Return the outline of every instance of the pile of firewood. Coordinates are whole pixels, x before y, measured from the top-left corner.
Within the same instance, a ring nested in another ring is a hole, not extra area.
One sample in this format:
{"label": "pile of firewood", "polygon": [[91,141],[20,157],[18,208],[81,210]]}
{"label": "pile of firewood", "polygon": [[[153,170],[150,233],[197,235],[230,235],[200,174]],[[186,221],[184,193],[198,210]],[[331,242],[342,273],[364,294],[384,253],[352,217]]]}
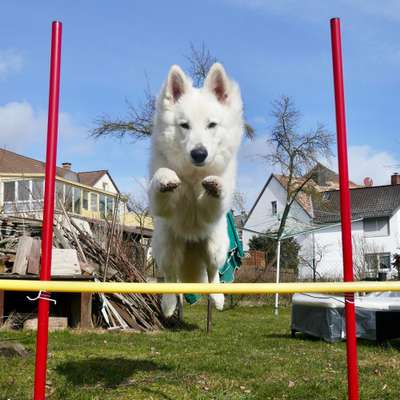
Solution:
{"label": "pile of firewood", "polygon": [[[70,220],[71,224],[71,229],[63,229],[64,234],[69,243],[73,244],[83,262],[82,269],[86,269],[86,273],[94,273],[99,281],[133,282],[146,282],[145,278],[140,272],[133,260],[129,260],[121,250],[122,242],[117,233],[109,237],[107,246],[103,246],[87,233],[82,230],[73,220]],[[158,296],[137,294],[109,294],[101,295],[102,307],[102,315],[106,323],[112,327],[129,328],[149,330],[163,328],[160,305]]]}
{"label": "pile of firewood", "polygon": [[[121,282],[146,282],[145,278],[140,271],[134,260],[128,258],[123,250],[126,245],[121,238],[121,231],[108,228],[109,233],[106,242],[97,240],[94,236],[86,231],[73,219],[64,213],[54,226],[54,247],[61,249],[71,249],[77,253],[81,274],[90,277],[94,280]],[[161,311],[159,296],[140,294],[117,294],[98,294],[99,307],[93,307],[93,319],[100,325],[116,329],[155,330],[163,328],[164,324]],[[13,270],[13,265],[18,256],[19,243],[27,237],[36,236],[35,241],[39,239],[40,231],[37,220],[27,221],[29,220],[7,219],[0,217],[0,260],[2,257],[9,268],[4,267],[3,272],[20,273]],[[30,273],[28,268],[25,273]]]}
{"label": "pile of firewood", "polygon": [[10,273],[15,272],[14,268],[17,266],[18,262],[16,264],[17,252],[22,237],[29,237],[31,241],[40,239],[41,231],[41,221],[30,219],[23,219],[15,217],[4,217],[0,216],[0,273]]}

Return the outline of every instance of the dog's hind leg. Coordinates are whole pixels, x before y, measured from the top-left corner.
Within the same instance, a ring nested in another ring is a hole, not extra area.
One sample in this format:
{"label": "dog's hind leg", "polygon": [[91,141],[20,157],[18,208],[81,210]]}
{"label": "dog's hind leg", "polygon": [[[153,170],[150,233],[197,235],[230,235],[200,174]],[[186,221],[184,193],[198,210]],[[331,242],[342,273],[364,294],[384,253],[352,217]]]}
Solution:
{"label": "dog's hind leg", "polygon": [[[220,222],[207,243],[207,252],[208,258],[207,269],[208,279],[209,283],[220,283],[219,272],[219,268],[225,264],[229,246],[229,239],[227,233],[227,227],[225,218]],[[224,305],[224,294],[211,294],[210,297],[218,310],[222,310]]]}
{"label": "dog's hind leg", "polygon": [[[165,223],[159,219],[155,218],[155,230],[152,242],[153,254],[158,268],[163,272],[166,283],[175,283],[179,281],[178,272],[183,260],[184,247],[182,241],[176,238]],[[162,311],[165,317],[170,317],[173,315],[177,305],[177,294],[165,294],[162,296],[161,305]]]}
{"label": "dog's hind leg", "polygon": [[[212,301],[217,309],[218,310],[223,310],[224,304],[224,295],[222,294],[210,294],[210,297]],[[217,270],[209,268],[208,269],[207,271],[208,275],[209,283],[220,283],[219,272],[217,268]]]}
{"label": "dog's hind leg", "polygon": [[[177,295],[175,294],[164,294],[162,295],[161,304],[161,308],[164,316],[167,318],[171,317],[174,313],[177,306]],[[166,283],[167,282],[176,283],[177,279],[176,275],[165,271],[164,273]]]}

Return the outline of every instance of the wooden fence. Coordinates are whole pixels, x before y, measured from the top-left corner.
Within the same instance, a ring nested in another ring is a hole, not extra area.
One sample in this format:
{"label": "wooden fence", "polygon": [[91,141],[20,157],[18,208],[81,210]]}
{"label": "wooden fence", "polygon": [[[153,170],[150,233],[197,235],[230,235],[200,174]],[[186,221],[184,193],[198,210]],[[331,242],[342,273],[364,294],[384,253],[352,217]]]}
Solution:
{"label": "wooden fence", "polygon": [[[247,252],[245,258],[243,258],[241,267],[237,272],[235,282],[276,282],[276,268],[274,260],[269,260],[266,252],[260,251],[252,250]],[[297,281],[297,274],[295,269],[281,268],[280,273],[280,282],[293,282]]]}

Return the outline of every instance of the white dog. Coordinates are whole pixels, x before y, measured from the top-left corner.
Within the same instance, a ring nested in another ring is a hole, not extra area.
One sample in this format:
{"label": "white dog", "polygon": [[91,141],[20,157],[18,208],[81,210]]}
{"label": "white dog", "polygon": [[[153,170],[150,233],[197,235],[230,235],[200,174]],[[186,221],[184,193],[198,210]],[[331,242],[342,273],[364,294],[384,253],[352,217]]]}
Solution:
{"label": "white dog", "polygon": [[[191,81],[178,66],[172,66],[157,102],[152,139],[152,147],[150,167],[151,181],[149,191],[150,207],[155,220],[155,229],[152,244],[154,257],[158,266],[162,269],[166,282],[219,282],[219,268],[225,262],[229,245],[226,218],[226,214],[230,208],[236,173],[236,158],[243,132],[242,101],[238,85],[229,79],[221,64],[216,63],[211,68],[202,88],[193,87]],[[174,313],[177,303],[177,295],[164,295],[162,299],[162,309],[165,316],[169,317]],[[218,310],[223,308],[224,298],[223,294],[214,294],[210,296]]]}

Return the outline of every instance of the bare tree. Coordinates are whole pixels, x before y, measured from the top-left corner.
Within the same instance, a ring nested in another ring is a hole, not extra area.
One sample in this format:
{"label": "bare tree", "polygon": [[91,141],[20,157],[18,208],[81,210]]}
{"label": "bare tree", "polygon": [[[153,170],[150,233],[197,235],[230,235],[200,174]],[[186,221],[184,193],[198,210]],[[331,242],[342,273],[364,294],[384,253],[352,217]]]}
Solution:
{"label": "bare tree", "polygon": [[136,106],[127,101],[128,109],[128,114],[124,119],[118,118],[114,119],[109,116],[104,114],[95,120],[96,127],[91,131],[91,137],[98,138],[106,136],[113,136],[120,139],[127,136],[131,137],[135,140],[142,139],[150,136],[152,131],[153,115],[154,117],[156,99],[148,87],[144,92],[144,102]]}
{"label": "bare tree", "polygon": [[315,283],[318,279],[322,279],[323,277],[319,271],[318,267],[327,251],[329,245],[322,245],[315,241],[314,237],[312,243],[308,243],[307,247],[302,249],[301,253],[299,254],[300,264],[312,270],[312,279]]}
{"label": "bare tree", "polygon": [[203,83],[206,77],[209,70],[214,63],[217,62],[217,58],[212,55],[210,51],[203,42],[200,48],[197,49],[191,42],[189,55],[186,56],[189,68],[189,74],[193,80],[193,82],[196,87],[200,87]]}
{"label": "bare tree", "polygon": [[384,249],[382,245],[380,245],[375,242],[371,241],[367,241],[364,236],[357,234],[359,235],[352,235],[353,259],[353,270],[354,276],[356,280],[362,280],[374,274],[377,275],[379,268],[377,259],[376,261],[376,265],[368,265],[368,256],[374,257],[375,255],[380,253],[384,253]]}
{"label": "bare tree", "polygon": [[146,236],[146,230],[150,216],[148,205],[146,200],[141,199],[137,196],[130,194],[126,195],[128,202],[128,208],[129,212],[128,215],[131,214],[134,216],[136,223],[136,232],[132,234],[129,243],[132,247],[132,255],[142,273],[147,274],[149,267],[153,267],[149,261],[149,251],[151,244],[150,238]]}
{"label": "bare tree", "polygon": [[303,132],[299,130],[300,114],[296,108],[293,100],[287,96],[284,96],[273,102],[272,116],[275,122],[272,128],[271,135],[269,142],[273,149],[271,153],[265,157],[274,165],[279,167],[285,179],[286,193],[286,203],[281,217],[277,235],[278,240],[282,237],[290,210],[294,202],[302,191],[312,191],[313,189],[309,182],[312,176],[310,173],[311,169],[316,165],[319,159],[328,157],[332,154],[330,146],[333,142],[333,137],[325,128],[322,124],[318,124],[316,128],[307,132]]}
{"label": "bare tree", "polygon": [[[333,141],[332,135],[327,132],[322,124],[318,124],[316,129],[306,132],[302,132],[299,127],[300,118],[300,114],[291,98],[287,96],[283,96],[273,102],[272,115],[274,121],[269,142],[273,150],[266,158],[269,161],[274,165],[280,167],[283,177],[281,182],[286,188],[286,200],[284,209],[280,217],[279,226],[276,233],[277,247],[277,267],[276,282],[279,283],[280,259],[280,253],[281,243],[291,207],[300,194],[308,191],[313,192],[313,186],[309,184],[312,177],[311,171],[320,158],[331,156],[330,146]],[[278,314],[279,294],[275,293],[275,314]]]}
{"label": "bare tree", "polygon": [[394,255],[393,253],[393,261],[391,265],[396,269],[397,273],[397,280],[400,280],[400,255],[399,253],[395,253]]}
{"label": "bare tree", "polygon": [[245,206],[246,200],[244,192],[236,191],[233,193],[232,202],[232,206],[234,210],[238,213],[241,213],[245,211]]}
{"label": "bare tree", "polygon": [[[102,115],[95,120],[95,126],[91,131],[91,136],[95,138],[110,136],[120,139],[127,136],[136,140],[146,138],[150,136],[152,132],[153,117],[155,111],[156,97],[152,92],[147,79],[147,85],[144,91],[144,101],[135,107],[128,101],[128,112],[125,118],[113,118],[105,114]],[[208,48],[202,43],[201,47],[197,48],[191,43],[188,55],[186,57],[188,64],[189,74],[193,80],[195,86],[201,86],[212,64],[216,62],[217,58],[213,56]],[[249,138],[253,138],[255,134],[254,128],[246,122],[245,125],[245,135]]]}

